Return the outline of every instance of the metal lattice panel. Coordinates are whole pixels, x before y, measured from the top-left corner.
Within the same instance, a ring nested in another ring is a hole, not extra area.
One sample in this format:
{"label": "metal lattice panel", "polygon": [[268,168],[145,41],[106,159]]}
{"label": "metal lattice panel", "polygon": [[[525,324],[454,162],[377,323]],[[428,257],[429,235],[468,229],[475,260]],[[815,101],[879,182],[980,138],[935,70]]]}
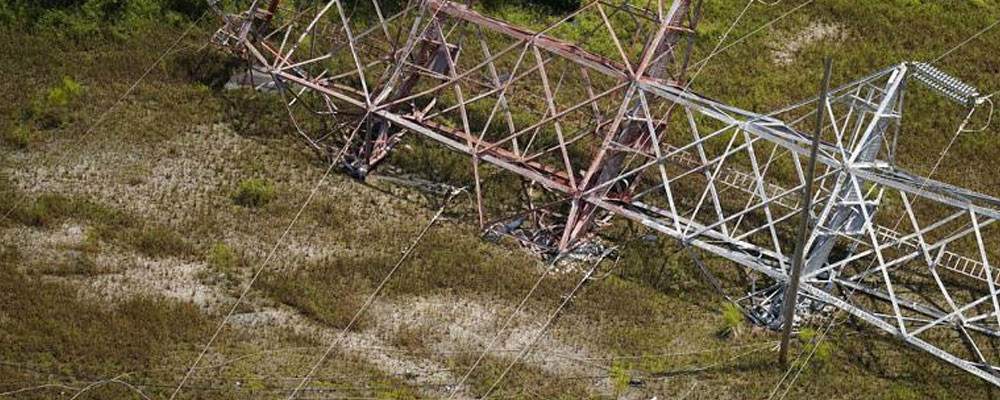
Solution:
{"label": "metal lattice panel", "polygon": [[807,210],[814,228],[806,243],[801,311],[835,307],[998,386],[996,371],[1000,355],[992,346],[1000,333],[999,272],[995,270],[1000,200],[914,175],[895,166],[895,139],[903,112],[903,94],[910,77],[965,107],[979,104],[978,90],[924,63],[901,63],[831,91],[823,103],[812,99],[764,116],[698,95],[683,87],[699,2],[676,0],[667,8],[640,9],[626,2],[592,1],[555,23],[530,29],[509,24],[447,0],[414,1],[406,4],[353,4],[375,17],[359,20],[337,0],[309,9],[287,9],[274,1],[254,1],[247,12],[221,16],[225,25],[215,36],[217,42],[248,58],[275,80],[303,139],[319,153],[334,160],[343,153],[350,172],[363,177],[407,135],[419,135],[470,157],[482,225],[485,220],[479,167],[486,163],[544,187],[547,201],[528,205],[532,218],[518,217],[509,229],[547,230],[548,248],[563,252],[580,243],[606,214],[626,218],[754,271],[759,281],[737,299],[761,324],[782,324],[778,310],[789,271],[812,137],[804,134],[818,109],[827,117],[821,133],[812,209]]}

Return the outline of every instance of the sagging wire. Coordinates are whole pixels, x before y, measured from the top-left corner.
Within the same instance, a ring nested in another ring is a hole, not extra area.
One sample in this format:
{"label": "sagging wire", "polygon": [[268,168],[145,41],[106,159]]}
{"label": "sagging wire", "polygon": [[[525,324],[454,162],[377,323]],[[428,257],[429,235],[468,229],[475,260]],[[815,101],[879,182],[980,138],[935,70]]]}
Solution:
{"label": "sagging wire", "polygon": [[152,400],[151,398],[135,386],[119,379],[126,374],[123,374],[116,377],[104,380],[94,382],[80,390],[68,400],[75,400],[85,393],[98,387],[113,384],[121,385],[137,393],[146,400]]}
{"label": "sagging wire", "polygon": [[[326,181],[332,171],[336,161],[329,165],[321,177],[312,188],[304,201],[288,225],[255,271],[247,285],[245,286],[237,300],[216,328],[208,341],[182,378],[178,385],[171,394],[169,398],[171,400],[177,396],[219,335],[231,316],[235,313],[239,306],[248,295],[254,284],[268,265],[282,243],[288,235],[316,194],[318,190]],[[354,130],[351,137],[357,133],[361,126],[360,123]],[[337,159],[343,156],[346,150],[346,146],[338,155]]]}
{"label": "sagging wire", "polygon": [[490,342],[483,351],[477,358],[455,386],[451,389],[451,393],[448,398],[449,400],[455,397],[462,387],[489,352],[498,341],[501,336],[537,289],[545,278],[549,275],[554,265],[562,258],[561,254],[555,257],[546,265],[541,274],[532,287],[514,310],[509,315],[507,319]]}
{"label": "sagging wire", "polygon": [[[972,112],[979,109],[982,104],[987,104],[989,107],[989,112],[986,118],[986,121],[983,126],[977,129],[964,129],[964,124],[961,132],[977,133],[985,131],[991,123],[993,115],[995,110],[994,103],[991,98],[1000,92],[998,91],[986,96],[979,98],[982,102],[974,107]],[[970,115],[971,118],[971,112]]]}
{"label": "sagging wire", "polygon": [[538,342],[542,339],[549,328],[561,312],[575,296],[578,291],[582,288],[584,284],[592,278],[593,274],[601,263],[611,252],[614,248],[604,252],[584,275],[574,288],[566,295],[561,303],[542,326],[533,340],[523,348],[520,354],[508,364],[504,370],[500,375],[480,398],[485,399],[489,397],[499,386],[508,373],[512,370],[514,366],[530,353]]}
{"label": "sagging wire", "polygon": [[290,394],[287,399],[294,399],[305,387],[310,381],[315,373],[333,351],[342,341],[348,331],[353,327],[360,317],[374,302],[382,290],[395,273],[409,257],[409,256],[429,231],[432,226],[438,221],[443,213],[450,203],[452,199],[466,189],[465,187],[452,191],[452,192],[428,223],[420,232],[415,239],[403,253],[399,259],[369,296],[366,301],[340,333],[330,344],[315,363],[311,367],[306,375]]}

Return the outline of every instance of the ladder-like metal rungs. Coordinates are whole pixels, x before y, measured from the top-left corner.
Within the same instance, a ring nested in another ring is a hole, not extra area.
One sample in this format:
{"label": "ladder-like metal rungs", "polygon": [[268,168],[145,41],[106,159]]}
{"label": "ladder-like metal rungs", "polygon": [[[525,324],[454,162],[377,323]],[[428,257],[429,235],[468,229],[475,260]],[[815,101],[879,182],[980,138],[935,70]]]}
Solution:
{"label": "ladder-like metal rungs", "polygon": [[[749,174],[730,167],[724,167],[714,181],[755,196],[759,196],[757,185],[757,179]],[[769,199],[774,199],[773,203],[777,204],[790,209],[797,210],[800,206],[800,199],[796,196],[787,195],[777,198],[781,194],[786,190],[780,186],[764,182],[765,192]],[[682,152],[670,157],[672,161],[690,168],[697,168],[703,165],[686,153]],[[674,152],[674,149],[667,149]]]}
{"label": "ladder-like metal rungs", "polygon": [[[985,265],[980,261],[946,250],[942,255],[938,264],[948,270],[963,275],[986,282],[987,280],[987,274]],[[896,247],[904,246],[914,250],[919,250],[919,244],[914,238],[910,238],[900,241],[901,235],[883,226],[876,226],[876,234],[887,241],[896,242]],[[996,283],[1000,283],[1000,271],[991,271],[994,273],[993,280]]]}

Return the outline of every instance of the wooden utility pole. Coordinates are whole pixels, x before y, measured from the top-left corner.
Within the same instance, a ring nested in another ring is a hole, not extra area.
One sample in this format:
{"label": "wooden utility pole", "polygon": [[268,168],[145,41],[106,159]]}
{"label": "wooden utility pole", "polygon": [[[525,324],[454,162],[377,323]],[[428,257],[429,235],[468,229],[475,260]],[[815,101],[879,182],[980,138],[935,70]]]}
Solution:
{"label": "wooden utility pole", "polygon": [[782,305],[783,309],[782,317],[784,322],[779,354],[779,360],[782,365],[787,365],[787,350],[793,325],[794,311],[796,303],[801,271],[804,260],[807,230],[810,223],[810,210],[812,206],[812,190],[815,166],[821,135],[825,111],[825,107],[832,65],[831,57],[826,57],[824,61],[824,75],[821,85],[821,92],[818,100],[812,145],[808,162],[808,168],[805,172],[805,180],[802,194],[803,198],[800,223],[798,228],[797,241],[792,262],[792,269]]}

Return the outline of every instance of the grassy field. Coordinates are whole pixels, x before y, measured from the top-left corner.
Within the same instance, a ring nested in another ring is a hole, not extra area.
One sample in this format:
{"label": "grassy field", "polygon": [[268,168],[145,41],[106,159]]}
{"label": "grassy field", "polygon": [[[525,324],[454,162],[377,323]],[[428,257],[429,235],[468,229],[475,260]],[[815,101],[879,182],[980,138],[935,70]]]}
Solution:
{"label": "grassy field", "polygon": [[[82,11],[57,18],[16,11],[22,3],[1,1],[0,55],[0,210],[11,214],[0,222],[0,394],[17,399],[69,398],[88,385],[99,384],[78,398],[143,398],[130,384],[152,398],[168,398],[325,171],[325,166],[292,137],[292,128],[267,96],[217,90],[226,61],[201,51],[214,26],[202,19],[160,63],[154,63],[200,13],[181,8],[126,8],[109,28],[91,24]],[[775,335],[736,319],[675,244],[662,240],[630,242],[617,264],[605,263],[554,322],[536,351],[512,369],[497,395],[503,398],[766,399],[786,370],[776,364]],[[364,185],[334,173],[320,187],[178,398],[272,398],[286,395],[350,320],[442,201],[374,179]],[[544,263],[515,245],[482,241],[465,196],[438,222],[374,303],[320,367],[301,398],[441,399],[461,377],[543,273]],[[993,0],[936,2],[816,0],[712,58],[694,85],[700,93],[752,110],[767,111],[812,95],[818,84],[822,55],[835,56],[835,85],[904,60],[932,60],[997,19],[1000,6]],[[994,398],[996,390],[924,353],[912,350],[856,321],[847,319],[835,328],[786,396],[790,398]],[[528,345],[588,266],[580,263],[545,276],[507,332],[470,377],[459,399],[483,393],[523,346]],[[899,163],[918,173],[927,172],[961,119],[960,110],[938,100],[916,100],[908,107]],[[1000,183],[994,165],[1000,154],[996,122],[983,132],[963,135],[935,177],[997,196]],[[1000,27],[969,42],[937,63],[941,68],[988,92],[1000,90]],[[705,57],[747,2],[737,0],[708,0],[695,58]],[[424,172],[428,162],[447,157],[429,144],[415,143],[393,155],[389,164],[420,174],[460,177],[457,165]],[[732,41],[803,3],[785,0],[773,6],[754,4],[729,36]],[[519,5],[494,11],[512,20],[540,17],[547,11]],[[707,259],[709,267],[737,286],[737,274],[724,259]],[[247,108],[263,112],[261,119],[246,119]],[[812,349],[797,341],[792,355]],[[802,41],[816,30],[830,33]],[[17,18],[43,21],[24,25]]]}

